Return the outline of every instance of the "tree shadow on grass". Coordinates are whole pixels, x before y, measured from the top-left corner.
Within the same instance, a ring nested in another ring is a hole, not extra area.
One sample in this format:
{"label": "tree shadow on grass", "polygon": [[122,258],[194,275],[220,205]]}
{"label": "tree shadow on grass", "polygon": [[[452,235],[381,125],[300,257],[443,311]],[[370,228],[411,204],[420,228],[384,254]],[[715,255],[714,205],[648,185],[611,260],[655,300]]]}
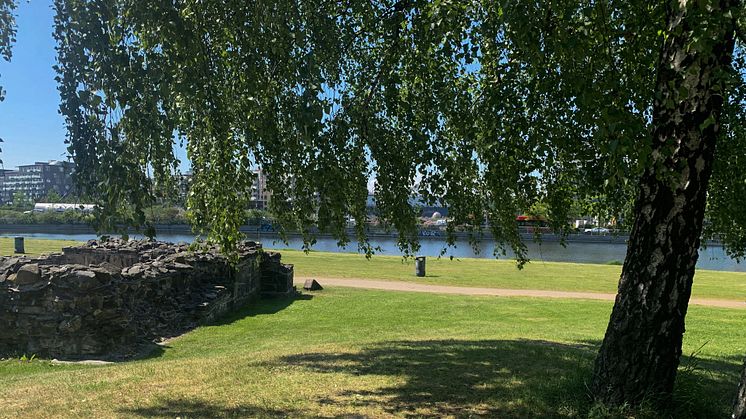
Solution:
{"label": "tree shadow on grass", "polygon": [[[248,317],[274,314],[283,310],[297,301],[305,301],[313,299],[312,295],[298,293],[289,297],[283,297],[259,299],[253,301],[238,310],[228,313],[215,321],[207,324],[211,326],[218,326],[229,325]],[[170,346],[166,343],[142,342],[137,354],[125,359],[125,361],[146,360],[162,357]],[[191,332],[195,329],[191,328],[178,335],[170,337],[169,340]]]}
{"label": "tree shadow on grass", "polygon": [[319,373],[343,373],[360,376],[393,376],[400,384],[371,391],[344,390],[318,399],[318,404],[334,404],[357,408],[379,406],[389,414],[411,417],[473,416],[490,417],[532,417],[575,416],[587,401],[585,380],[590,374],[590,367],[597,348],[590,345],[568,345],[544,341],[516,340],[430,340],[426,341],[394,341],[371,345],[356,353],[311,353],[282,357],[277,363],[299,366]]}
{"label": "tree shadow on grass", "polygon": [[264,298],[259,300],[255,300],[244,307],[227,314],[209,325],[217,326],[228,325],[248,317],[253,317],[263,315],[268,315],[277,313],[285,309],[297,301],[307,301],[313,299],[313,295],[298,293],[289,297]]}
{"label": "tree shadow on grass", "polygon": [[162,400],[154,406],[143,406],[119,409],[118,413],[126,417],[163,418],[187,418],[191,419],[224,418],[312,418],[335,419],[350,419],[367,418],[363,416],[351,414],[335,415],[331,416],[327,415],[322,416],[314,413],[292,408],[277,409],[269,407],[261,407],[248,404],[241,404],[229,407],[223,406],[209,401],[180,398]]}
{"label": "tree shadow on grass", "polygon": [[704,358],[696,355],[682,356],[674,390],[672,410],[680,417],[686,413],[691,417],[730,417],[732,405],[735,396],[742,365],[732,356],[727,356],[720,359]]}
{"label": "tree shadow on grass", "polygon": [[288,410],[277,410],[269,408],[265,408],[249,405],[241,405],[230,407],[221,406],[202,400],[192,400],[191,399],[168,399],[154,406],[120,409],[119,413],[129,417],[133,416],[151,418],[219,418],[217,417],[263,418],[294,417],[301,416],[300,412]]}
{"label": "tree shadow on grass", "polygon": [[[369,391],[348,389],[321,396],[315,401],[320,404],[331,404],[353,410],[368,407],[382,408],[389,414],[408,417],[574,417],[587,415],[591,406],[587,387],[599,342],[573,345],[536,340],[432,340],[428,341],[396,341],[374,344],[354,353],[311,353],[288,356],[278,359],[277,364],[298,366],[318,373],[341,373],[359,376],[389,376],[399,383]],[[707,367],[723,370],[733,370],[733,380],[718,375],[694,373],[683,379],[687,391],[694,395],[682,406],[673,406],[666,416],[685,417],[722,417],[729,407],[722,400],[722,391],[728,391],[737,374],[737,367],[709,360]]]}

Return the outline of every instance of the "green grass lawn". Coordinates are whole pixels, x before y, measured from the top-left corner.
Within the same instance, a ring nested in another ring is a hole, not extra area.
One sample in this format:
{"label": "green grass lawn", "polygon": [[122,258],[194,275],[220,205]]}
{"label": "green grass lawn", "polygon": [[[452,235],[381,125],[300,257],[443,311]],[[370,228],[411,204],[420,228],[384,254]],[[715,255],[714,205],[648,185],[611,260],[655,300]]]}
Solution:
{"label": "green grass lawn", "polygon": [[[36,256],[49,253],[60,252],[63,247],[79,245],[82,244],[78,241],[68,240],[46,240],[42,239],[24,238],[25,256]],[[0,237],[0,255],[14,255],[14,238],[4,237]]]}
{"label": "green grass lawn", "polygon": [[[267,417],[271,416],[304,417],[474,416],[503,417],[571,417],[588,415],[589,405],[586,390],[595,353],[602,338],[611,306],[607,302],[437,295],[330,288],[305,299],[263,301],[215,325],[197,329],[173,341],[147,359],[104,366],[56,365],[38,359],[27,365],[16,360],[0,361],[0,417]],[[671,414],[677,417],[725,417],[735,390],[746,337],[746,318],[740,311],[691,307],[683,352],[690,354],[699,350],[696,358],[684,357],[678,378],[675,409]]]}
{"label": "green grass lawn", "polygon": [[[300,251],[281,249],[283,262],[295,264],[295,276],[308,277],[359,278],[407,281],[428,284],[459,286],[594,292],[615,293],[622,266],[533,261],[519,271],[511,260],[427,258],[427,277],[419,278],[414,275],[414,263],[395,256],[375,256],[368,261],[363,255],[344,253],[314,252],[307,254]],[[700,270],[696,272],[692,297],[725,299],[741,301],[746,300],[746,273],[724,272]],[[31,239],[25,239],[27,255],[37,255],[42,253],[59,252],[62,247],[80,244],[74,241]],[[0,238],[0,254],[9,255],[13,253],[13,238]]]}
{"label": "green grass lawn", "polygon": [[[15,360],[0,361],[0,417],[343,417],[354,415],[361,417],[413,416],[562,417],[586,416],[591,408],[586,390],[595,356],[608,320],[611,302],[462,296],[359,290],[332,287],[298,300],[265,300],[215,325],[197,329],[157,349],[150,358],[104,366],[56,365],[41,359],[26,364]],[[413,277],[413,265],[395,257],[376,256],[370,261],[358,255],[283,251],[283,261],[296,264],[296,275],[402,280],[451,285],[614,292],[620,266],[534,263],[519,272],[511,261],[428,259],[428,278]],[[668,414],[677,417],[726,417],[735,390],[746,339],[746,318],[740,310],[690,307],[684,345],[684,356],[677,383],[675,408]],[[701,271],[696,276],[695,297],[744,299],[744,274]],[[52,252],[74,243],[28,239],[25,247],[33,254]],[[12,239],[0,239],[0,253],[12,253]]]}
{"label": "green grass lawn", "polygon": [[[364,256],[355,254],[316,252],[305,253],[298,251],[281,249],[283,262],[295,264],[295,276],[308,277],[359,278],[406,281],[427,284],[475,287],[482,287],[615,293],[622,266],[533,261],[521,270],[517,270],[514,260],[427,258],[427,277],[419,278],[414,275],[414,262],[393,256],[374,256],[368,261]],[[728,299],[742,301],[746,300],[746,273],[698,270],[695,276],[692,295],[699,298]]]}

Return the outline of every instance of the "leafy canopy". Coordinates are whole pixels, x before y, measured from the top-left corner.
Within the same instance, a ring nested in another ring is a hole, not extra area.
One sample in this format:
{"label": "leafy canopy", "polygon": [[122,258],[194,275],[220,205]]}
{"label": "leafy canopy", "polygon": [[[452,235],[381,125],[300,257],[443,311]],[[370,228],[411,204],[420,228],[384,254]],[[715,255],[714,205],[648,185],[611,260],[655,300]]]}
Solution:
{"label": "leafy canopy", "polygon": [[[272,210],[284,229],[299,229],[311,245],[314,224],[347,243],[346,217],[356,218],[355,238],[362,249],[370,251],[364,227],[368,178],[375,176],[375,197],[380,214],[400,233],[400,247],[409,252],[418,250],[416,212],[409,199],[415,194],[447,206],[454,219],[449,232],[461,224],[478,238],[480,224],[487,222],[496,239],[523,259],[526,253],[515,225],[516,214],[542,202],[557,231],[564,231],[572,203],[589,201],[612,216],[621,214],[634,196],[636,181],[649,161],[652,106],[659,48],[666,34],[665,2],[619,1],[542,1],[356,0],[202,1],[58,0],[55,34],[58,41],[61,107],[69,128],[69,149],[78,164],[77,180],[85,191],[101,199],[100,228],[145,224],[143,210],[152,202],[152,184],[166,182],[177,168],[173,143],[186,142],[194,176],[188,204],[193,224],[229,249],[235,245],[249,199],[253,167],[259,164],[268,175]],[[724,233],[735,252],[743,252],[746,215],[741,204],[746,188],[743,166],[743,79],[735,72],[710,205],[712,226]]]}

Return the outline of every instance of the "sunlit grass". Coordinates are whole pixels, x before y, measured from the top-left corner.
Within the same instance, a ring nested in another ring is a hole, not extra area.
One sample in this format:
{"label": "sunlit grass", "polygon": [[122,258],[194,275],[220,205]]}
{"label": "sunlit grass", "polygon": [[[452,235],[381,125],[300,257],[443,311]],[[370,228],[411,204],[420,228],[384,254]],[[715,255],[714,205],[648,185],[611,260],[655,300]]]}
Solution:
{"label": "sunlit grass", "polygon": [[[215,325],[199,328],[156,350],[150,358],[107,366],[55,365],[44,359],[22,364],[17,360],[0,361],[0,417],[262,417],[407,416],[570,417],[586,415],[590,407],[586,391],[597,346],[602,338],[611,306],[609,302],[456,296],[328,288],[307,299],[263,301]],[[620,266],[535,262],[519,272],[511,261],[428,259],[428,278],[415,278],[413,264],[396,257],[376,256],[370,261],[359,255],[282,250],[284,262],[294,263],[297,276],[401,280],[446,285],[614,292]],[[672,417],[725,417],[734,393],[746,335],[746,318],[741,311],[690,307],[683,353],[689,355],[701,348],[694,359],[684,357]],[[695,297],[740,298],[746,297],[744,274],[702,271],[696,275]],[[52,253],[77,242],[26,239],[28,254]],[[12,254],[13,239],[0,239],[0,253]]]}
{"label": "sunlit grass", "polygon": [[[311,252],[307,254],[300,251],[282,249],[283,262],[295,264],[295,276],[307,277],[353,278],[406,281],[428,284],[475,287],[481,287],[615,293],[622,266],[538,261],[529,263],[520,271],[512,260],[427,258],[427,277],[415,277],[414,261],[392,256],[374,256],[369,260],[361,255],[345,253]],[[746,301],[746,273],[710,271],[701,270],[696,272],[692,297],[725,299]]]}
{"label": "sunlit grass", "polygon": [[[615,293],[622,266],[536,261],[528,264],[519,271],[511,260],[427,258],[427,277],[421,278],[414,276],[414,262],[394,256],[375,256],[369,260],[361,255],[345,253],[313,252],[306,254],[301,251],[282,249],[283,262],[295,264],[295,275],[299,277],[359,278],[366,279],[407,281],[420,283],[457,286],[504,288]],[[693,298],[713,298],[746,301],[746,273],[726,272],[699,270],[694,277]],[[27,238],[25,242],[26,254],[30,256],[61,251],[62,247],[77,245],[81,242],[66,240],[51,240]],[[0,255],[13,255],[13,238],[0,238]]]}
{"label": "sunlit grass", "polygon": [[[60,252],[63,247],[80,245],[82,242],[70,240],[46,240],[42,239],[24,238],[25,256],[36,256],[49,253]],[[0,237],[0,255],[6,256],[19,255],[14,253],[14,238],[4,237]]]}
{"label": "sunlit grass", "polygon": [[[213,326],[199,328],[175,340],[148,359],[100,367],[77,365],[58,366],[42,360],[26,365],[13,360],[0,363],[0,417],[263,417],[285,415],[292,417],[325,417],[358,415],[370,417],[405,416],[436,416],[543,417],[582,416],[589,408],[586,387],[595,353],[603,334],[612,304],[606,302],[453,296],[329,288],[308,299],[264,301]],[[695,307],[690,309],[685,346],[686,355],[703,348],[697,356],[698,368],[680,376],[675,417],[724,417],[735,390],[746,332],[746,318],[736,311]]]}

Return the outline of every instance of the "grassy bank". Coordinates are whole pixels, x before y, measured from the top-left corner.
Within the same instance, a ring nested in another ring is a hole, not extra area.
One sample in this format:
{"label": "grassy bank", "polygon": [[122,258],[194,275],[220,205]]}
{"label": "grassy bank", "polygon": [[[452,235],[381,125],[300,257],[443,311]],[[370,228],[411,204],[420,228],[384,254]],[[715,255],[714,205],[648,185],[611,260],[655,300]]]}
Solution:
{"label": "grassy bank", "polygon": [[[427,277],[419,278],[414,275],[414,262],[393,256],[375,256],[368,261],[364,256],[353,254],[318,252],[305,253],[291,250],[281,250],[283,261],[295,264],[295,275],[305,277],[361,278],[407,281],[428,284],[476,287],[481,287],[615,293],[622,266],[533,261],[523,269],[519,271],[511,260],[427,258]],[[713,298],[746,301],[746,273],[698,270],[695,277],[692,295],[699,298]]]}
{"label": "grassy bank", "polygon": [[[63,247],[79,245],[81,242],[69,240],[48,240],[27,238],[24,239],[25,255],[28,256],[37,256],[41,254],[46,254],[56,252],[60,252]],[[14,255],[14,238],[0,237],[0,255],[6,256]]]}
{"label": "grassy bank", "polygon": [[[330,289],[296,301],[268,300],[210,327],[202,327],[169,343],[149,359],[106,366],[54,365],[45,361],[24,362],[0,361],[0,417],[261,417],[285,415],[292,417],[340,417],[353,414],[359,417],[416,416],[569,417],[586,415],[589,406],[585,388],[611,305],[603,302],[448,296],[341,289]],[[698,352],[696,358],[685,358],[678,380],[675,417],[725,417],[735,390],[746,331],[746,318],[728,310],[693,307],[690,311],[684,353]]]}
{"label": "grassy bank", "polygon": [[[330,287],[323,291],[294,300],[264,300],[209,327],[201,327],[158,348],[146,359],[102,366],[54,364],[46,360],[0,362],[0,417],[346,417],[459,416],[516,417],[586,417],[591,409],[587,392],[594,358],[608,320],[611,302],[460,296],[360,290]],[[283,259],[296,265],[297,275],[389,279],[456,285],[613,291],[620,267],[537,262],[518,272],[511,262],[487,260],[428,260],[429,278],[415,279],[412,266],[395,257],[376,257],[370,261],[355,255],[283,251]],[[746,318],[740,310],[690,307],[674,406],[667,417],[726,417],[734,395],[746,339]],[[744,275],[702,271],[697,276],[699,297],[737,296]],[[39,254],[58,250],[68,242],[28,239],[26,248]],[[12,253],[12,240],[0,240],[1,253]]]}
{"label": "grassy bank", "polygon": [[[536,261],[527,264],[523,270],[517,270],[512,260],[427,258],[427,277],[419,278],[414,275],[414,263],[395,256],[375,256],[369,260],[358,254],[319,252],[304,253],[300,251],[281,249],[283,262],[295,264],[296,277],[314,277],[353,278],[406,281],[429,284],[481,287],[615,293],[622,266],[548,262]],[[724,272],[699,270],[696,274],[693,289],[693,297],[725,299],[740,301],[746,300],[746,273]],[[62,247],[79,244],[73,241],[30,239],[25,240],[27,254],[34,256],[42,253],[59,252]],[[0,238],[0,255],[13,255],[13,238]]]}

